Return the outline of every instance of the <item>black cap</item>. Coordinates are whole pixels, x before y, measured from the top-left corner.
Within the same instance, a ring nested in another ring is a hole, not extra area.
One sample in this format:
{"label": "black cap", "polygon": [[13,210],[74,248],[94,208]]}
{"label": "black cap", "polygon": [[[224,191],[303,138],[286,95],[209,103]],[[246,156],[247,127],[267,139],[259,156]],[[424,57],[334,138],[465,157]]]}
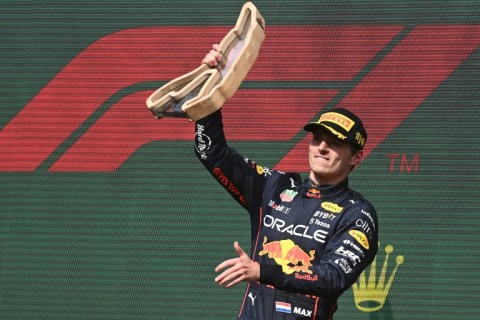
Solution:
{"label": "black cap", "polygon": [[346,109],[340,108],[334,108],[322,114],[318,120],[314,122],[311,122],[304,126],[304,131],[311,132],[320,127],[328,129],[330,132],[340,140],[349,142],[355,146],[360,150],[362,150],[367,140],[367,134],[362,122],[354,113]]}

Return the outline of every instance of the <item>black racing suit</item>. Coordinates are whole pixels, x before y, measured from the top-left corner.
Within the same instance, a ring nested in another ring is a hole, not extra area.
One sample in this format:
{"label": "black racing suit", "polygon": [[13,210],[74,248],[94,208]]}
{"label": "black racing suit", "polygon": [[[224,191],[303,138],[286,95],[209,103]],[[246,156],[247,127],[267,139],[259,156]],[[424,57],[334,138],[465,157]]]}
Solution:
{"label": "black racing suit", "polygon": [[354,283],[362,272],[374,259],[378,245],[378,225],[375,209],[362,195],[350,189],[346,180],[337,185],[314,186],[309,179],[303,181],[298,173],[285,173],[259,166],[227,145],[224,134],[221,112],[218,111],[196,122],[195,152],[203,164],[225,189],[249,212],[251,223],[251,259],[260,264],[260,280],[256,283],[249,283],[238,318],[247,320],[290,319],[330,319],[337,308],[337,298]]}

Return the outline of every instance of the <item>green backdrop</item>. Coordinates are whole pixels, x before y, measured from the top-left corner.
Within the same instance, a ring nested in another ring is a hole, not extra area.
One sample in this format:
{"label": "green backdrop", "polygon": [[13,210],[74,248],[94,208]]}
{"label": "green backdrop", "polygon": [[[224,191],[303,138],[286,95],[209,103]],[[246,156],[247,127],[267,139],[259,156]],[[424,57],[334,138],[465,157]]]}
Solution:
{"label": "green backdrop", "polygon": [[[249,217],[199,164],[193,153],[193,124],[183,119],[152,119],[143,101],[158,87],[197,66],[210,44],[219,41],[235,23],[243,1],[231,0],[191,1],[1,1],[0,12],[0,319],[234,319],[240,307],[245,284],[226,290],[214,284],[216,264],[234,255],[234,240],[248,247]],[[323,109],[346,105],[365,116],[369,132],[368,157],[351,176],[352,187],[366,195],[376,206],[380,223],[380,249],[376,264],[377,278],[357,296],[350,289],[341,297],[335,319],[477,319],[480,312],[479,206],[480,100],[480,1],[370,1],[258,1],[254,2],[267,22],[265,43],[258,60],[237,94],[224,106],[230,144],[265,167],[308,172],[302,152],[305,136],[300,126]],[[381,305],[357,299],[379,297]],[[388,285],[377,282],[384,271]]]}

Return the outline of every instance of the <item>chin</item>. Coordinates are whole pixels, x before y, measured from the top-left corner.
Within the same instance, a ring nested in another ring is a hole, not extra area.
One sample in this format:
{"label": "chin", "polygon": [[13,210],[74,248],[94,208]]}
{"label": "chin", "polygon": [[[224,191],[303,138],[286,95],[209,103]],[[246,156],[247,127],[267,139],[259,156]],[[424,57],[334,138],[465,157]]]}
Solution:
{"label": "chin", "polygon": [[314,165],[310,165],[310,170],[314,173],[318,175],[324,174],[328,173],[328,167],[327,169],[324,165],[320,165],[316,163]]}

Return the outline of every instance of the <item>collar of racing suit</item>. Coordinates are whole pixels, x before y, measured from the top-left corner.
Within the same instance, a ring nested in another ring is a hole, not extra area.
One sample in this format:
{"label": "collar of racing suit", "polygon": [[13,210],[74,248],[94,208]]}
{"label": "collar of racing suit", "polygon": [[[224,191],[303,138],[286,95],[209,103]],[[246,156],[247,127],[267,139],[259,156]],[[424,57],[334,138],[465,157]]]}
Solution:
{"label": "collar of racing suit", "polygon": [[320,185],[318,186],[313,183],[311,179],[307,178],[303,182],[300,187],[299,193],[304,197],[311,198],[319,198],[322,196],[334,195],[342,192],[346,189],[348,189],[348,178],[339,183],[335,185]]}

